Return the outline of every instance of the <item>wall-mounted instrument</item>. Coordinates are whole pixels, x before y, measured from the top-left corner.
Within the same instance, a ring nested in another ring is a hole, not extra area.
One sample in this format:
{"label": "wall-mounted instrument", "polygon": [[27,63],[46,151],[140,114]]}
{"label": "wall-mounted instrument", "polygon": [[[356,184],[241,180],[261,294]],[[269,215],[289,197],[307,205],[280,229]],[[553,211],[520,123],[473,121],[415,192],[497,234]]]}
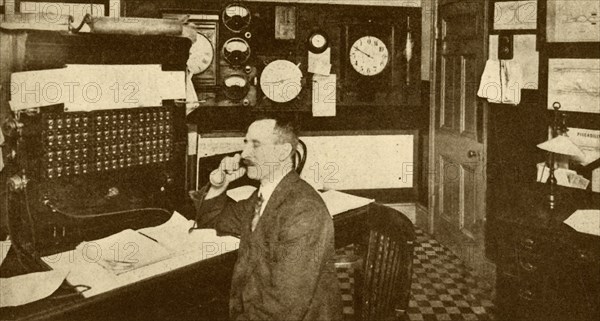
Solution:
{"label": "wall-mounted instrument", "polygon": [[[249,106],[248,110],[273,111],[294,111],[311,112],[312,102],[312,81],[313,73],[309,72],[309,54],[316,55],[322,54],[329,55],[330,73],[336,75],[336,105],[341,108],[345,106],[372,106],[385,109],[385,106],[421,105],[420,82],[420,8],[403,7],[294,3],[251,1],[229,2],[225,0],[208,0],[196,5],[186,2],[173,6],[188,7],[187,11],[201,10],[215,12],[219,17],[218,43],[219,61],[218,91],[212,94],[202,90],[197,90],[200,96],[206,96],[206,106]],[[301,92],[295,99],[282,103],[270,99],[260,87],[261,73],[271,62],[278,60],[287,60],[298,66],[303,75],[304,83]],[[246,79],[248,86],[248,95],[240,100],[233,99],[223,81],[231,75],[238,75]],[[126,4],[129,13],[137,14],[135,3]]]}
{"label": "wall-mounted instrument", "polygon": [[252,52],[250,41],[252,34],[249,30],[251,19],[251,11],[242,4],[233,3],[223,8],[213,8],[209,10],[185,10],[171,9],[162,11],[163,17],[184,21],[198,32],[195,42],[192,46],[188,63],[189,72],[193,74],[192,81],[197,94],[200,106],[254,106],[256,102],[256,81],[257,71],[252,60]]}
{"label": "wall-mounted instrument", "polygon": [[287,60],[275,60],[268,64],[262,71],[260,79],[260,87],[265,97],[276,103],[286,103],[296,98],[302,90],[302,73],[298,66]]}
{"label": "wall-mounted instrument", "polygon": [[[117,104],[97,104],[88,111],[65,111],[65,104],[15,111],[11,122],[17,130],[11,132],[8,149],[15,152],[4,170],[9,176],[6,200],[10,233],[14,249],[25,258],[33,258],[69,250],[84,240],[98,239],[128,228],[137,228],[159,224],[167,220],[175,209],[179,210],[187,194],[185,190],[185,165],[187,133],[184,106],[176,105],[173,100],[163,100],[160,104],[123,107]],[[117,65],[127,63],[134,57],[143,63],[162,65],[163,70],[184,72],[191,42],[185,37],[76,34],[30,32],[24,44],[24,70],[42,72],[69,64]]]}

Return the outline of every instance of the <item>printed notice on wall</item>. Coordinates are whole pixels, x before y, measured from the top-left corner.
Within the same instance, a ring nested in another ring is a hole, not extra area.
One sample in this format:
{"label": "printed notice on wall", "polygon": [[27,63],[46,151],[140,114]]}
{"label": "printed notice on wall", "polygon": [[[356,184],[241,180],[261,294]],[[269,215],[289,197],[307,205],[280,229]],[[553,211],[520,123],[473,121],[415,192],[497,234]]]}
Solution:
{"label": "printed notice on wall", "polygon": [[553,109],[554,102],[559,102],[561,105],[560,111],[568,111],[592,113],[600,113],[600,84],[598,80],[600,77],[600,59],[549,59],[548,80],[548,109]]}
{"label": "printed notice on wall", "polygon": [[313,92],[312,111],[314,117],[331,117],[336,116],[336,74],[331,74],[327,75],[313,74],[313,87],[312,94]]}
{"label": "printed notice on wall", "polygon": [[587,165],[596,160],[600,157],[600,130],[585,129],[577,128],[569,128],[567,133],[572,142],[579,147],[579,149],[583,152],[585,156],[582,165]]}
{"label": "printed notice on wall", "polygon": [[[524,35],[514,35],[514,55],[513,60],[518,62],[522,70],[522,78],[523,84],[519,84],[521,89],[538,89],[539,67],[539,53],[536,49],[536,35],[531,35],[528,34]],[[489,60],[498,60],[498,55],[497,51],[498,47],[498,35],[489,35]]]}

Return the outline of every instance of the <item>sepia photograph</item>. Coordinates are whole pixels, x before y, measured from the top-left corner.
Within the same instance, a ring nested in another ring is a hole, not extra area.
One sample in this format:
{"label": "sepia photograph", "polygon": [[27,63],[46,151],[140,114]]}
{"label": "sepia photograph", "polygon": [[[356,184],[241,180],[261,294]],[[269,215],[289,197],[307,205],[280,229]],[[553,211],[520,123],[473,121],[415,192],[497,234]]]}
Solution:
{"label": "sepia photograph", "polygon": [[591,0],[0,0],[0,321],[113,320],[434,321],[600,321],[600,1]]}

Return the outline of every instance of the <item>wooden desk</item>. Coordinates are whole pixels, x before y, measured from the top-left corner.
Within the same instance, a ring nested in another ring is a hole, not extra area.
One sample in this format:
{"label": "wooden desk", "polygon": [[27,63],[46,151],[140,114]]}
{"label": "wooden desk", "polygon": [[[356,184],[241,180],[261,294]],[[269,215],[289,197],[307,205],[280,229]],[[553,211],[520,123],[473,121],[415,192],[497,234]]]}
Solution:
{"label": "wooden desk", "polygon": [[[77,320],[86,319],[118,320],[129,319],[175,320],[194,319],[222,319],[228,316],[228,308],[229,288],[234,264],[237,257],[237,251],[232,251],[185,267],[164,273],[148,279],[89,298],[76,294],[70,286],[62,288],[48,298],[19,307],[0,309],[0,319],[36,320],[61,319]],[[334,217],[336,248],[359,241],[363,237],[369,213],[391,209],[379,204],[371,205],[339,214]],[[12,254],[3,265],[1,271],[3,276],[16,275],[24,272]],[[412,231],[412,225],[406,217],[398,212],[398,225]],[[60,296],[69,294],[71,297],[61,298]]]}
{"label": "wooden desk", "polygon": [[496,302],[500,320],[600,320],[600,237],[577,232],[562,222],[577,209],[598,208],[600,203],[599,195],[574,189],[558,187],[557,206],[554,211],[549,211],[547,199],[547,186],[538,183],[513,186],[489,202],[486,232],[486,249],[490,258],[497,264]]}

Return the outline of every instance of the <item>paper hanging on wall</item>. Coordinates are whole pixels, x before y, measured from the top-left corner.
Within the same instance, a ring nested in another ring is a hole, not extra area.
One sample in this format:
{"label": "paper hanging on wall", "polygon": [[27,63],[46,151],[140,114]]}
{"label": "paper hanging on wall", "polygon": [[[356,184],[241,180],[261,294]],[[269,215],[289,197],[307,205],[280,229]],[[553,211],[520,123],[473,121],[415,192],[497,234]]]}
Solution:
{"label": "paper hanging on wall", "polygon": [[600,2],[596,0],[589,1],[585,0],[547,0],[547,6],[546,37],[548,42],[600,42]]}
{"label": "paper hanging on wall", "polygon": [[548,109],[552,110],[554,102],[558,102],[562,105],[560,111],[570,111],[590,113],[600,113],[600,59],[549,59],[548,76]]}
{"label": "paper hanging on wall", "polygon": [[585,166],[600,158],[600,130],[585,129],[577,128],[568,128],[568,135],[572,142],[584,153],[583,161],[580,163]]}
{"label": "paper hanging on wall", "polygon": [[67,65],[67,68],[11,73],[11,96],[10,107],[14,111],[60,104],[64,104],[65,111],[89,111],[96,110],[162,106],[162,100],[173,99],[181,99],[186,98],[185,75],[183,71],[163,72],[160,65]]}
{"label": "paper hanging on wall", "polygon": [[331,67],[332,67],[330,62],[331,48],[327,48],[324,52],[320,53],[315,53],[308,51],[308,72],[316,74],[329,75],[331,71]]}
{"label": "paper hanging on wall", "polygon": [[523,84],[521,66],[517,61],[511,60],[501,60],[501,61],[487,60],[481,79],[477,95],[482,98],[486,98],[489,102],[496,103],[519,105],[521,97],[521,84]]}
{"label": "paper hanging on wall", "polygon": [[[514,35],[513,42],[513,60],[518,62],[522,70],[522,78],[523,84],[520,84],[521,89],[538,89],[539,77],[539,53],[536,48],[536,35]],[[498,35],[489,35],[489,60],[498,60]]]}
{"label": "paper hanging on wall", "polygon": [[535,30],[537,27],[537,1],[503,1],[501,2],[495,2],[494,7],[494,24],[493,26],[495,30],[522,30],[526,29]]}
{"label": "paper hanging on wall", "polygon": [[[40,13],[43,20],[47,23],[54,23],[53,19],[47,18],[49,14],[64,15],[73,17],[73,26],[79,26],[86,14],[90,14],[93,16],[105,16],[105,4],[99,4],[76,3],[54,2],[46,2],[20,1],[20,13]],[[81,32],[89,32],[90,29],[88,25],[84,25],[80,31]]]}
{"label": "paper hanging on wall", "polygon": [[334,74],[327,75],[313,74],[312,103],[312,114],[316,117],[331,117],[336,116],[336,90],[337,88],[336,75]]}

